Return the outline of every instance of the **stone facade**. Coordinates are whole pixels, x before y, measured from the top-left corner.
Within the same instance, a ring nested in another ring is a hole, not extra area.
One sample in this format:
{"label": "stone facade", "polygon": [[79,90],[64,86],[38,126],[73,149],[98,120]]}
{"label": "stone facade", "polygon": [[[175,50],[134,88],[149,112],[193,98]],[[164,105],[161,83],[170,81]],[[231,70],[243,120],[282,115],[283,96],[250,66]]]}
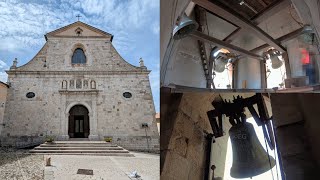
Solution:
{"label": "stone facade", "polygon": [[[126,62],[118,53],[112,45],[112,35],[111,35],[79,21],[49,33],[45,36],[47,41],[43,47],[33,59],[23,66],[17,67],[15,62],[8,72],[9,90],[8,88],[7,102],[4,115],[5,126],[1,134],[1,141],[2,145],[24,146],[41,141],[45,135],[55,136],[57,140],[69,140],[69,110],[76,105],[83,105],[88,111],[90,132],[88,139],[93,140],[102,140],[106,137],[112,137],[114,142],[130,150],[157,150],[159,146],[159,137],[155,117],[155,111],[148,74],[151,72],[142,64],[139,68]],[[70,61],[76,48],[81,48],[86,56],[86,64],[74,64]],[[34,97],[30,98],[26,97],[27,93],[34,93]],[[148,123],[147,129],[142,127],[142,123]],[[132,96],[126,99],[124,92]]]}
{"label": "stone facade", "polygon": [[4,111],[5,109],[6,99],[8,87],[8,85],[0,81],[0,135],[2,130],[2,129],[5,125],[3,121]]}

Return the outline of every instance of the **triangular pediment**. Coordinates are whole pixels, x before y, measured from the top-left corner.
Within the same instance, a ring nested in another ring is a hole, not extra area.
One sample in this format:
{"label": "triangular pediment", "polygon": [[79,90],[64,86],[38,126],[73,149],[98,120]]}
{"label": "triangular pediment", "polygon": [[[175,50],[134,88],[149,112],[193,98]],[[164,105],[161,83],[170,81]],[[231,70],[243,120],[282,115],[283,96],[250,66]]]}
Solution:
{"label": "triangular pediment", "polygon": [[103,38],[110,38],[110,41],[112,41],[112,39],[113,35],[110,34],[94,27],[80,21],[78,21],[74,23],[63,27],[48,33],[45,36],[46,38],[51,37],[84,37]]}

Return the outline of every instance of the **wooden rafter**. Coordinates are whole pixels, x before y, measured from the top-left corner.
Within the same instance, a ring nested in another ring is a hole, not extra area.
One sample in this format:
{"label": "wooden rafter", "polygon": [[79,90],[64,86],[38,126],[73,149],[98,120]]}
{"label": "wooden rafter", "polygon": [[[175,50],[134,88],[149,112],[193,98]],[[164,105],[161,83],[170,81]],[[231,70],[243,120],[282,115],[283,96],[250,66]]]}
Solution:
{"label": "wooden rafter", "polygon": [[276,1],[272,4],[266,8],[262,11],[257,14],[253,17],[251,19],[252,22],[256,24],[259,24],[267,19],[276,13],[279,12],[287,7],[291,5],[291,1],[289,0],[278,0],[280,1]]}
{"label": "wooden rafter", "polygon": [[[304,33],[304,28],[302,28],[304,27],[300,28],[294,31],[287,34],[276,39],[278,41],[282,43],[283,43],[300,35]],[[249,50],[251,51],[249,52],[256,53],[265,49],[271,46],[268,44],[264,44],[251,50]]]}
{"label": "wooden rafter", "polygon": [[217,45],[220,47],[226,48],[227,49],[238,54],[250,57],[255,59],[262,60],[264,59],[260,56],[256,54],[241,48],[234,45],[230,44],[226,42],[215,38],[211,36],[209,36],[198,31],[195,31],[190,34],[190,35],[195,38],[199,40],[201,40],[210,44]]}
{"label": "wooden rafter", "polygon": [[248,30],[248,31],[253,33],[261,39],[278,50],[282,52],[285,52],[286,50],[279,42],[274,39],[260,28],[253,23],[251,21],[244,18],[237,14],[234,10],[228,9],[225,7],[220,3],[216,1],[202,0],[193,0],[193,2],[200,6],[225,19],[233,23],[238,25],[242,28]]}

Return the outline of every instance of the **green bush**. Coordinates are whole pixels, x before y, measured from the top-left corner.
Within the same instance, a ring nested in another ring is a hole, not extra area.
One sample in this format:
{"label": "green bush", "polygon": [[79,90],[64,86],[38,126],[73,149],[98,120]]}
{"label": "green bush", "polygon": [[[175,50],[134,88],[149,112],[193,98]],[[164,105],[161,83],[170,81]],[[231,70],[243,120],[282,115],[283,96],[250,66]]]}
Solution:
{"label": "green bush", "polygon": [[112,138],[110,137],[106,137],[103,139],[107,142],[112,142]]}
{"label": "green bush", "polygon": [[52,136],[46,136],[45,141],[46,139],[46,142],[50,143],[54,142],[54,137]]}

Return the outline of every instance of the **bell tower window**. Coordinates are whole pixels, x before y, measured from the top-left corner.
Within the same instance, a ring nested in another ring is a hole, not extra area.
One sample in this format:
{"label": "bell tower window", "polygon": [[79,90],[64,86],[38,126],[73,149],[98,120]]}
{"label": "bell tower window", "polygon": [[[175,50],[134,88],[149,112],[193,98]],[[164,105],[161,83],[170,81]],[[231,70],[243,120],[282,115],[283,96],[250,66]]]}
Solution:
{"label": "bell tower window", "polygon": [[72,57],[72,64],[85,64],[86,62],[86,57],[83,50],[80,48],[79,48],[75,49],[75,50]]}

